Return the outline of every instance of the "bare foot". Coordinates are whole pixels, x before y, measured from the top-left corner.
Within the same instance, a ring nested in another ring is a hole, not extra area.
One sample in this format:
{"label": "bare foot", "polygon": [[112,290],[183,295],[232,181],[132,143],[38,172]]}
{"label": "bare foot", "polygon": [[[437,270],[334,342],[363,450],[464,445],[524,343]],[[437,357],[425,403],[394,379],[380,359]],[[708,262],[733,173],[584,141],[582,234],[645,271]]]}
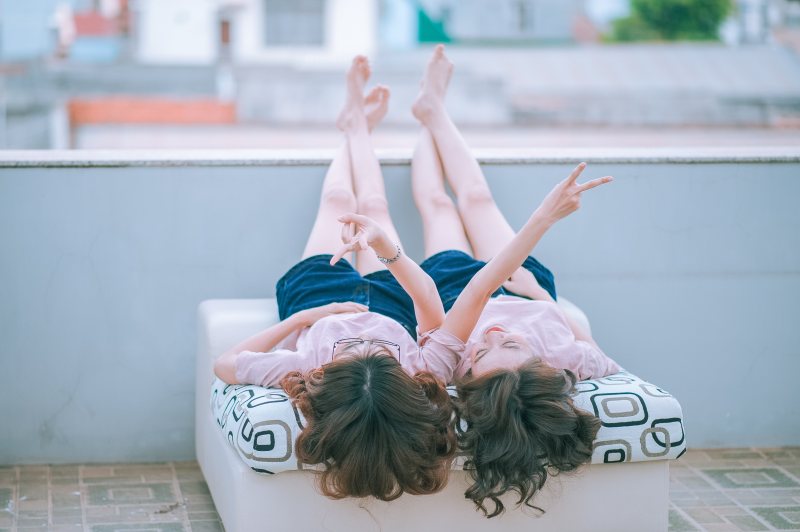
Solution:
{"label": "bare foot", "polygon": [[435,111],[443,109],[444,99],[453,70],[453,64],[444,53],[444,46],[440,44],[435,48],[427,66],[421,85],[421,89],[417,99],[412,106],[412,112],[417,119],[424,123]]}
{"label": "bare foot", "polygon": [[367,57],[360,55],[354,58],[346,76],[346,94],[345,104],[337,120],[336,124],[339,129],[345,130],[354,126],[358,121],[359,116],[363,117],[364,111],[364,89],[371,72]]}
{"label": "bare foot", "polygon": [[378,125],[387,113],[390,94],[389,88],[383,85],[378,85],[370,91],[364,100],[364,110],[367,119],[368,129],[371,131]]}

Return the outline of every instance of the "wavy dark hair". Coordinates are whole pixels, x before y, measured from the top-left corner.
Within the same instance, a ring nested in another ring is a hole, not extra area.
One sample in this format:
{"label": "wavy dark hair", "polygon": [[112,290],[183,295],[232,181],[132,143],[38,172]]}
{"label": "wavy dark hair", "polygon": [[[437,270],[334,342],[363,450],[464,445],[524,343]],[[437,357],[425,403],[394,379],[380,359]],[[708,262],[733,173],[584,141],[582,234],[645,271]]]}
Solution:
{"label": "wavy dark hair", "polygon": [[325,466],[319,477],[320,489],[324,495],[333,498],[372,496],[385,501],[395,500],[405,492],[412,494],[429,494],[441,490],[446,484],[452,458],[456,450],[452,404],[443,384],[430,373],[423,372],[411,377],[384,347],[366,343],[349,348],[332,362],[305,374],[294,372],[287,374],[280,384],[307,418],[307,425],[296,440],[296,452],[301,461],[308,464],[321,464]]}
{"label": "wavy dark hair", "polygon": [[475,377],[469,376],[457,384],[458,397],[457,408],[458,417],[466,422],[466,428],[459,432],[459,445],[467,457],[465,464],[473,482],[464,494],[489,518],[502,514],[506,508],[499,497],[510,490],[519,496],[517,506],[523,504],[542,513],[543,509],[532,503],[533,497],[544,485],[548,477],[574,470],[591,460],[593,442],[601,422],[593,415],[575,407],[572,400],[575,378],[571,372],[554,368],[534,358],[516,369],[497,370]]}

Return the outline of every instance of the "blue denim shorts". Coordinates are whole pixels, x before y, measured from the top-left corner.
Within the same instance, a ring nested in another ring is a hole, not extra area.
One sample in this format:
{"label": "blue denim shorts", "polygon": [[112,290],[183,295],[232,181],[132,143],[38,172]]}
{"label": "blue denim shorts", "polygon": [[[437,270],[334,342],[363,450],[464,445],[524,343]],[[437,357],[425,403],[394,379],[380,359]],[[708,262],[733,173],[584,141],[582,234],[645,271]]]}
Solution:
{"label": "blue denim shorts", "polygon": [[[435,282],[445,310],[449,311],[457,298],[471,279],[486,263],[476,259],[466,253],[456,250],[446,250],[433,255],[422,262],[420,266]],[[556,300],[556,292],[553,273],[533,257],[527,257],[522,266],[534,274],[539,284]],[[501,287],[491,296],[506,295],[521,296]]]}
{"label": "blue denim shorts", "polygon": [[328,263],[333,255],[315,255],[302,260],[281,277],[276,286],[276,294],[280,319],[283,320],[299,311],[336,302],[356,302],[367,306],[370,311],[382,314],[398,322],[416,339],[416,320],[412,300],[388,270],[381,270],[362,276],[348,261],[343,259],[333,266]]}

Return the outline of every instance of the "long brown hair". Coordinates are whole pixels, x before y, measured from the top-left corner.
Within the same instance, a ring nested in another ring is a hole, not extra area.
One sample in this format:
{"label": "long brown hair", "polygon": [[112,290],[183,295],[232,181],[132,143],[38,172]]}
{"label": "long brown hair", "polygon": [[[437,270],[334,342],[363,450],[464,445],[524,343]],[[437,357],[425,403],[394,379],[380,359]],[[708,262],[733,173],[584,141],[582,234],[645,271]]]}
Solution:
{"label": "long brown hair", "polygon": [[280,383],[306,417],[307,425],[296,440],[296,452],[302,462],[310,464],[325,464],[319,480],[322,493],[333,498],[372,496],[385,501],[396,499],[405,492],[413,494],[427,494],[439,491],[446,485],[451,459],[457,449],[453,426],[451,402],[443,384],[430,373],[419,373],[413,377],[406,373],[398,361],[381,346],[366,343],[345,349],[333,362],[305,374],[290,372]]}
{"label": "long brown hair", "polygon": [[[576,377],[570,372],[551,367],[535,358],[514,370],[508,369],[497,370],[474,378],[469,377],[458,384],[458,416],[466,422],[467,428],[459,434],[459,445],[467,455],[465,466],[474,482],[464,493],[489,518],[502,514],[505,507],[499,497],[508,491],[516,492],[519,497],[517,505],[524,504],[544,514],[543,509],[532,503],[533,496],[544,486],[548,476],[574,470],[591,459],[593,441],[601,423],[596,417],[575,407],[571,397]],[[487,507],[487,500],[494,504],[493,508]]]}

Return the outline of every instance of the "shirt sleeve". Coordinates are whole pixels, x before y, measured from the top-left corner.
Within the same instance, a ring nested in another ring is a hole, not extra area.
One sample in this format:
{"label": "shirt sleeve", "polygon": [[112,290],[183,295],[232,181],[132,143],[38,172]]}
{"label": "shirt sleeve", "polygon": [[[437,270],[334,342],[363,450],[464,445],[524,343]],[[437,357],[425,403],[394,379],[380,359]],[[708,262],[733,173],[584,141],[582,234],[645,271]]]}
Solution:
{"label": "shirt sleeve", "polygon": [[277,387],[281,379],[288,373],[292,371],[307,371],[306,359],[299,352],[286,349],[277,349],[266,353],[261,352],[243,351],[236,358],[236,378],[238,382],[246,384],[253,384],[268,387]]}
{"label": "shirt sleeve", "polygon": [[619,372],[622,368],[598,347],[589,342],[576,339],[565,314],[554,302],[546,306],[551,312],[550,316],[554,321],[540,323],[541,336],[544,340],[544,348],[550,355],[542,358],[552,366],[571,370],[579,380],[583,380],[602,377]]}
{"label": "shirt sleeve", "polygon": [[452,382],[455,370],[461,361],[462,356],[465,350],[465,344],[453,334],[439,329],[435,329],[424,334],[419,337],[419,370],[429,371],[447,384]]}
{"label": "shirt sleeve", "polygon": [[575,346],[580,355],[576,376],[581,380],[604,377],[621,371],[621,367],[612,359],[605,354],[602,350],[588,342],[581,340],[575,340]]}

